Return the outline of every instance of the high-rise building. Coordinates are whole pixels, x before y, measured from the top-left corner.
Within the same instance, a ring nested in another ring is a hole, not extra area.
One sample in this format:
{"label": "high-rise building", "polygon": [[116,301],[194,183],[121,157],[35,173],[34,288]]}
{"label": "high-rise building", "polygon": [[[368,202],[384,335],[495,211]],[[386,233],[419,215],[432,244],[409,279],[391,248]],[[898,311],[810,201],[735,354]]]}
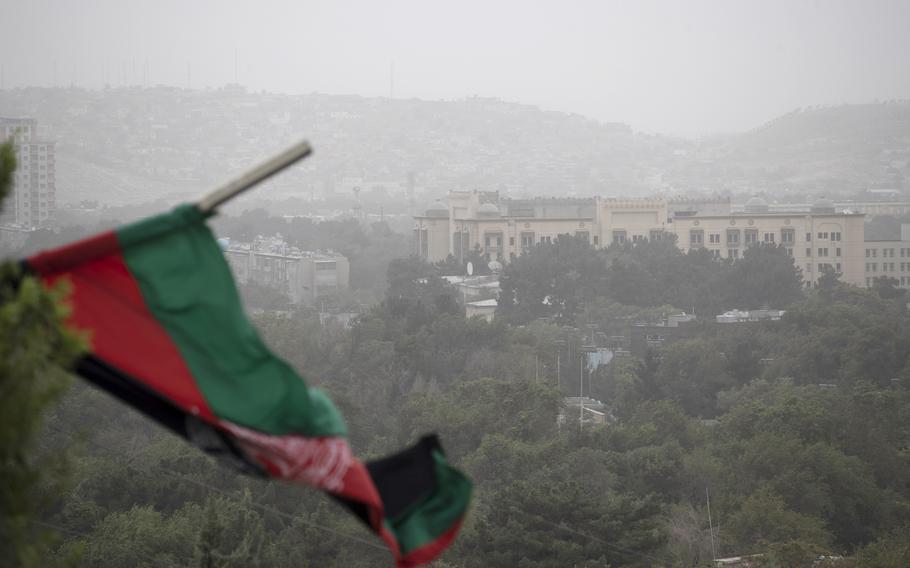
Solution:
{"label": "high-rise building", "polygon": [[12,190],[5,200],[0,217],[0,224],[22,227],[36,227],[46,225],[53,219],[56,209],[55,160],[55,146],[53,141],[42,140],[38,137],[36,120],[28,118],[0,118],[0,143],[13,139],[17,163]]}

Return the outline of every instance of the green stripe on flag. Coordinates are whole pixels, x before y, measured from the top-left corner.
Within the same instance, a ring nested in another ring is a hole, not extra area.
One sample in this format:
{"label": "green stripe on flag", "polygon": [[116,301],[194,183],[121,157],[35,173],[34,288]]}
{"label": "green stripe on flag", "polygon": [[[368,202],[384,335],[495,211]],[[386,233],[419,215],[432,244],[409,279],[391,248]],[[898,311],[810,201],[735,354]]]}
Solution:
{"label": "green stripe on flag", "polygon": [[309,390],[302,379],[289,365],[268,350],[245,315],[228,265],[202,214],[193,205],[182,205],[174,210],[118,229],[117,234],[125,261],[141,290],[147,306],[175,343],[212,410],[219,418],[268,434],[279,435],[294,433],[310,436],[346,435],[346,428],[339,412],[323,393]]}
{"label": "green stripe on flag", "polygon": [[435,491],[393,519],[385,521],[387,528],[395,535],[403,555],[432,542],[443,535],[465,515],[470,499],[472,484],[460,471],[450,466],[440,452],[433,450],[432,455],[436,480],[436,487]]}

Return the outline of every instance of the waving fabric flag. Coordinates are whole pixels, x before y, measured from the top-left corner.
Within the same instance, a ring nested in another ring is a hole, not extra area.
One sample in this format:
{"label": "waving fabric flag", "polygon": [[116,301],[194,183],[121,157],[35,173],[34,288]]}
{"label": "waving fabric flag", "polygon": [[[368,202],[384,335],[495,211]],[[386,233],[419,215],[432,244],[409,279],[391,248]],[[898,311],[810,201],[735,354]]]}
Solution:
{"label": "waving fabric flag", "polygon": [[412,566],[432,561],[453,541],[468,506],[472,484],[457,470],[447,464],[435,436],[424,438],[417,445],[391,457],[364,465],[352,455],[341,416],[325,393],[308,386],[290,366],[267,349],[244,314],[229,268],[201,212],[193,205],[182,205],[174,210],[25,260],[27,267],[49,285],[62,278],[70,281],[72,311],[68,326],[88,333],[91,351],[78,365],[77,373],[206,450],[234,463],[247,473],[307,484],[331,493],[376,532],[389,545],[398,566]]}

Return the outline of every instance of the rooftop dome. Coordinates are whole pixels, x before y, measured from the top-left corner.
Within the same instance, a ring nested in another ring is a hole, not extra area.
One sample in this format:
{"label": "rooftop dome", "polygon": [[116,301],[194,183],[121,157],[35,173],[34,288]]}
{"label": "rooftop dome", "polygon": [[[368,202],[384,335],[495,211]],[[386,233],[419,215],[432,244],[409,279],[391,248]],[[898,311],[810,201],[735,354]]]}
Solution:
{"label": "rooftop dome", "polygon": [[747,201],[744,208],[746,213],[767,213],[769,209],[767,201],[760,197],[756,195]]}
{"label": "rooftop dome", "polygon": [[428,205],[426,209],[425,216],[430,217],[449,217],[449,210],[447,205],[441,200],[438,199]]}
{"label": "rooftop dome", "polygon": [[811,207],[811,212],[816,213],[835,213],[834,203],[830,200],[822,196],[815,200]]}
{"label": "rooftop dome", "polygon": [[500,216],[500,212],[498,207],[492,203],[484,203],[478,208],[477,213],[479,217],[496,217]]}

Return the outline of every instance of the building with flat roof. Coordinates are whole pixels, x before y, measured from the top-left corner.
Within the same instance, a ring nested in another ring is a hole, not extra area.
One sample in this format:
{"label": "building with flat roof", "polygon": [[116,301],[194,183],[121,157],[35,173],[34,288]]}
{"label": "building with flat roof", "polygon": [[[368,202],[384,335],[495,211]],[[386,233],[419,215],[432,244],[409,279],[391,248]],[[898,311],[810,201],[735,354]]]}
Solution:
{"label": "building with flat roof", "polygon": [[890,277],[897,281],[900,288],[910,288],[910,224],[901,224],[901,240],[885,240],[865,241],[864,246],[864,266],[865,280],[863,284],[867,287],[871,287],[875,278],[884,277]]}
{"label": "building with flat roof", "polygon": [[805,210],[791,211],[772,210],[762,198],[752,197],[739,212],[733,210],[729,200],[669,201],[661,197],[625,199],[595,197],[582,199],[566,198],[500,199],[498,192],[456,191],[449,194],[447,202],[436,201],[421,214],[414,217],[414,252],[432,262],[443,260],[449,255],[462,259],[468,251],[478,250],[490,259],[506,262],[528,251],[536,244],[553,242],[559,235],[568,234],[584,239],[597,248],[619,243],[653,240],[673,235],[682,251],[705,248],[718,259],[739,259],[747,247],[761,243],[784,246],[800,270],[807,285],[813,285],[828,267],[841,275],[842,281],[861,286],[867,286],[864,265],[864,214],[837,209],[828,199],[819,199]]}
{"label": "building with flat roof", "polygon": [[254,282],[280,291],[287,295],[293,304],[302,305],[313,304],[319,297],[328,296],[349,288],[350,265],[347,258],[338,253],[305,251],[287,245],[280,237],[268,238],[259,237],[252,243],[232,243],[226,239],[221,239],[226,258],[238,283],[243,284]]}
{"label": "building with flat roof", "polygon": [[37,227],[46,225],[53,220],[56,210],[55,145],[52,141],[42,140],[38,137],[37,120],[29,118],[0,118],[0,143],[13,139],[17,165],[13,180],[13,187],[6,199],[0,214],[0,224],[25,228]]}

